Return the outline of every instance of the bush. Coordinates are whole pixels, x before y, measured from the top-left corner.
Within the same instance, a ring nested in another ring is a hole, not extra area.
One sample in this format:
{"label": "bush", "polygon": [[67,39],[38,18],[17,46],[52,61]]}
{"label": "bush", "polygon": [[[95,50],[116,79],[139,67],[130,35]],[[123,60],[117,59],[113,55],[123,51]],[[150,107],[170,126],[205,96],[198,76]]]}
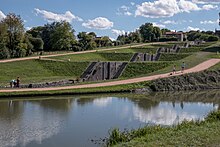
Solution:
{"label": "bush", "polygon": [[216,41],[218,41],[219,38],[216,36],[209,36],[207,40],[207,41],[211,42]]}
{"label": "bush", "polygon": [[0,59],[6,59],[10,57],[10,55],[9,51],[4,45],[0,44]]}
{"label": "bush", "polygon": [[160,38],[159,41],[160,42],[174,41],[178,41],[179,40],[175,37],[168,37],[170,38],[162,37],[164,38]]}

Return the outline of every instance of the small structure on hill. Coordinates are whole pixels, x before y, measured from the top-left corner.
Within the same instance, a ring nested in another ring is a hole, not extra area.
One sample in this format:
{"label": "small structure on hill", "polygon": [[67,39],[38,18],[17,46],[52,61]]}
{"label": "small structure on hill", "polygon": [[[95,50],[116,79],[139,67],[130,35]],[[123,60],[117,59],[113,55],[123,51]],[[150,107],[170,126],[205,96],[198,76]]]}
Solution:
{"label": "small structure on hill", "polygon": [[186,33],[182,32],[166,32],[165,35],[166,38],[169,38],[174,37],[178,39],[178,41],[182,41],[187,40],[187,37]]}
{"label": "small structure on hill", "polygon": [[126,62],[92,62],[87,68],[83,74],[82,74],[80,78],[83,82],[86,81],[98,81],[103,80],[116,79],[122,74],[128,63]]}

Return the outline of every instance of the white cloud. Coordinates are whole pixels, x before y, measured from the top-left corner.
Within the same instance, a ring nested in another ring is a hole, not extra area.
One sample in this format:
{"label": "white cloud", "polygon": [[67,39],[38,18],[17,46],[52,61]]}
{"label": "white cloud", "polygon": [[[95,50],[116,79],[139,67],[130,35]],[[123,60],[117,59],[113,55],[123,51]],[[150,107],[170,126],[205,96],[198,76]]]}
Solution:
{"label": "white cloud", "polygon": [[218,23],[218,19],[217,21],[206,20],[204,21],[200,21],[200,24],[217,24]]}
{"label": "white cloud", "polygon": [[210,3],[217,3],[215,4],[220,3],[220,0],[192,0],[192,2],[201,4]]}
{"label": "white cloud", "polygon": [[197,4],[193,3],[194,2],[183,0],[180,0],[178,3],[179,7],[181,10],[181,11],[190,13],[188,12],[192,11],[197,11],[202,9],[198,7]]}
{"label": "white cloud", "polygon": [[153,22],[153,26],[155,26],[161,28],[165,28],[166,26],[162,24],[159,24],[155,22]]}
{"label": "white cloud", "polygon": [[137,9],[135,13],[135,16],[140,16],[153,18],[166,17],[170,17],[176,14],[180,11],[176,0],[157,0],[159,1],[149,2],[145,2],[140,5],[137,5]]}
{"label": "white cloud", "polygon": [[114,23],[110,21],[106,18],[102,17],[98,17],[92,20],[89,20],[81,25],[83,26],[90,29],[101,29],[99,30],[110,29],[112,26],[113,28],[113,25]]}
{"label": "white cloud", "polygon": [[37,15],[40,14],[42,15],[44,19],[46,19],[48,22],[59,21],[57,22],[62,21],[66,21],[71,23],[73,20],[79,21],[83,21],[80,17],[73,15],[70,11],[66,11],[66,13],[64,14],[58,14],[44,10],[42,10],[35,8],[36,13]]}
{"label": "white cloud", "polygon": [[131,16],[133,14],[131,12],[127,11],[128,12],[124,12],[124,15]]}
{"label": "white cloud", "polygon": [[129,3],[133,6],[136,4],[133,2]]}
{"label": "white cloud", "polygon": [[193,28],[195,27],[188,26],[187,29],[187,31],[197,31],[201,29],[198,28]]}
{"label": "white cloud", "polygon": [[179,23],[173,20],[165,20],[167,21],[162,21],[163,24],[174,24],[172,25],[177,24]]}
{"label": "white cloud", "polygon": [[174,16],[174,15],[182,12],[186,12],[189,13],[193,11],[209,10],[218,8],[218,6],[209,4],[201,6],[201,7],[194,2],[193,2],[190,0],[156,0],[152,2],[144,2],[141,4],[136,6],[137,8],[135,12],[135,16],[141,16],[149,18],[155,18],[170,17]]}
{"label": "white cloud", "polygon": [[25,28],[27,31],[32,29],[32,27],[27,27]]}
{"label": "white cloud", "polygon": [[129,11],[130,9],[130,7],[124,5],[122,6],[118,9],[116,14],[119,15],[123,15],[130,16],[133,14]]}
{"label": "white cloud", "polygon": [[126,32],[123,30],[112,29],[112,33],[117,36],[122,35],[124,35]]}
{"label": "white cloud", "polygon": [[217,9],[219,7],[217,5],[213,5],[209,4],[208,5],[204,5],[203,4],[202,9],[205,10]]}
{"label": "white cloud", "polygon": [[6,16],[1,10],[0,13],[0,21],[6,17]]}

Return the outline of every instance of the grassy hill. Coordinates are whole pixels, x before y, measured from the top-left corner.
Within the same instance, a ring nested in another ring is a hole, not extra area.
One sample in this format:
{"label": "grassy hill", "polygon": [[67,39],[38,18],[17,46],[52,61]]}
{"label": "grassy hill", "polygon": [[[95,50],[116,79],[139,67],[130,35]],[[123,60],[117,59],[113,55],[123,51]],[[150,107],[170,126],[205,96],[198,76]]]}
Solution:
{"label": "grassy hill", "polygon": [[21,79],[21,83],[32,83],[41,82],[48,81],[46,82],[57,80],[69,79],[73,79],[80,76],[84,70],[85,70],[89,63],[90,62],[61,62],[55,61],[35,60],[28,60],[24,61],[19,61],[15,62],[3,63],[0,64],[1,68],[0,73],[0,85],[8,85],[8,84],[11,79],[15,79],[19,76]]}

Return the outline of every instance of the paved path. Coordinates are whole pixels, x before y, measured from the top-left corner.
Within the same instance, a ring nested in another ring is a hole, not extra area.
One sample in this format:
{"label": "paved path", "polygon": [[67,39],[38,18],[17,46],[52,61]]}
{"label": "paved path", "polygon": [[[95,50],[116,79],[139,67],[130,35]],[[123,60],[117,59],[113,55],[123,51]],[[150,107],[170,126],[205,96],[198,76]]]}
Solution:
{"label": "paved path", "polygon": [[[118,47],[106,49],[90,50],[86,51],[74,52],[59,54],[48,55],[42,56],[41,56],[42,58],[51,57],[60,56],[71,55],[78,54],[93,53],[99,51],[104,51],[115,50],[128,48],[133,47],[138,47],[146,45],[160,44],[164,44],[168,42],[156,42],[154,43],[147,43],[135,45],[128,46]],[[39,56],[33,56],[35,57],[30,57],[18,58],[12,59],[0,60],[0,63],[13,62],[17,61],[30,60],[35,59],[39,59]]]}
{"label": "paved path", "polygon": [[184,73],[181,73],[179,70],[178,73],[179,74],[171,75],[168,73],[155,75],[151,76],[136,78],[124,80],[115,81],[102,83],[88,84],[83,85],[79,85],[60,87],[42,88],[24,89],[8,89],[0,90],[0,92],[17,92],[34,91],[42,91],[59,90],[73,89],[86,88],[103,87],[107,86],[111,86],[127,84],[136,83],[145,81],[149,81],[154,80],[160,78],[164,78],[174,76],[178,76],[183,74],[197,72],[202,71],[211,67],[216,64],[220,62],[220,59],[210,59],[192,68],[185,70]]}

